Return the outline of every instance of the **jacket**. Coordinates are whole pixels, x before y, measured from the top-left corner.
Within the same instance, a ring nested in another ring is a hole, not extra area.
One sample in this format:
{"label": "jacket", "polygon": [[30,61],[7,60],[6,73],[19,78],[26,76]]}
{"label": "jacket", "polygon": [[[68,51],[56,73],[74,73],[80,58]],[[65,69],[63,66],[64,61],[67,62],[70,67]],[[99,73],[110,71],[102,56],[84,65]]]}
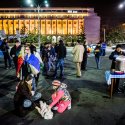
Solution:
{"label": "jacket", "polygon": [[101,46],[98,46],[98,44],[94,50],[95,57],[100,57],[102,55],[102,51]]}
{"label": "jacket", "polygon": [[113,51],[109,57],[110,60],[112,60],[111,69],[115,69],[116,63],[116,58],[121,55],[124,55],[125,57],[125,53],[121,51],[122,52],[117,52],[115,49],[114,53]]}
{"label": "jacket", "polygon": [[56,51],[57,55],[57,59],[60,59],[65,58],[67,53],[66,48],[63,43],[62,43],[58,45],[55,51]]}
{"label": "jacket", "polygon": [[18,88],[14,96],[14,104],[16,108],[22,107],[23,105],[24,100],[27,99],[31,101],[32,102],[31,98],[32,96],[30,88],[29,88],[27,83],[25,82],[20,82],[18,86]]}
{"label": "jacket", "polygon": [[7,43],[6,42],[2,42],[1,47],[1,51],[4,52],[8,53],[9,47]]}
{"label": "jacket", "polygon": [[73,48],[72,52],[73,56],[73,62],[82,62],[83,60],[84,49],[83,45],[77,45]]}

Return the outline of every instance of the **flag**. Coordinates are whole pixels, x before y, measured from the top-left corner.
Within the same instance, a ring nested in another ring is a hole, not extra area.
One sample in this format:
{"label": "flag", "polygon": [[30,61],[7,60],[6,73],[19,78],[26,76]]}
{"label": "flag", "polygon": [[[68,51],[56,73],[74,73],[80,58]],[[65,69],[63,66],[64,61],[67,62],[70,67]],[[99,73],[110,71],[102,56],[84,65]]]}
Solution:
{"label": "flag", "polygon": [[17,77],[20,71],[22,66],[22,65],[24,61],[23,59],[24,57],[24,48],[21,46],[20,46],[16,53],[16,54],[18,58],[17,63],[17,68],[16,73]]}
{"label": "flag", "polygon": [[23,58],[22,57],[18,57],[17,64],[17,68],[16,73],[17,77],[21,69],[21,67],[23,63]]}
{"label": "flag", "polygon": [[32,73],[36,75],[37,74],[40,72],[40,63],[38,58],[33,54],[32,53],[28,59],[28,55],[27,54],[25,59],[26,61],[29,65],[31,69]]}

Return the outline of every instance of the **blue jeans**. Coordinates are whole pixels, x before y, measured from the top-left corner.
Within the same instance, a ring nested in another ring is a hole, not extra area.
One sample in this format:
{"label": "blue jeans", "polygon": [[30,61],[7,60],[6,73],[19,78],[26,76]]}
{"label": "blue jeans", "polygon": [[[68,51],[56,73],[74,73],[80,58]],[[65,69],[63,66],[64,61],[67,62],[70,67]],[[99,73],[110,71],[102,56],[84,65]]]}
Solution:
{"label": "blue jeans", "polygon": [[59,59],[57,60],[55,70],[54,77],[57,77],[57,72],[60,67],[60,74],[61,78],[64,74],[63,75],[64,67],[64,59],[62,58],[63,59]]}
{"label": "blue jeans", "polygon": [[97,69],[100,69],[100,56],[96,57],[95,55],[96,66],[97,64]]}
{"label": "blue jeans", "polygon": [[[23,107],[26,108],[27,108],[31,107],[32,103],[30,100],[26,99],[25,99],[23,103]],[[32,101],[35,101],[41,98],[42,94],[41,93],[37,93],[32,97]]]}

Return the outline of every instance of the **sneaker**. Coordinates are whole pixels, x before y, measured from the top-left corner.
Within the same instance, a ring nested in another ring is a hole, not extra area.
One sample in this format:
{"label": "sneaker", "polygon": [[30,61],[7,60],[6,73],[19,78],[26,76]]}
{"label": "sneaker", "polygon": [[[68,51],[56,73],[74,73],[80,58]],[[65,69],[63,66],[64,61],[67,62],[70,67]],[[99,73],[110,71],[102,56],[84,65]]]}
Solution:
{"label": "sneaker", "polygon": [[58,110],[58,107],[56,106],[51,108],[53,109],[51,110]]}
{"label": "sneaker", "polygon": [[67,108],[69,111],[71,108],[71,103],[70,103]]}

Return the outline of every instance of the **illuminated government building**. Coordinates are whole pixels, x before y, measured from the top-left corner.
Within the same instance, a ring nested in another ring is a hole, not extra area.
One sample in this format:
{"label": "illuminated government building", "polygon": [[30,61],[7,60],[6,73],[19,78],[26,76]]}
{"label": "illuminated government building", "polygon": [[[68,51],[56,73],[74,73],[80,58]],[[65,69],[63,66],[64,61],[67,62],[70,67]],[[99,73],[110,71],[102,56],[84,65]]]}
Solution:
{"label": "illuminated government building", "polygon": [[34,31],[35,28],[37,33],[39,29],[40,34],[48,36],[52,35],[54,39],[56,39],[61,36],[61,37],[65,36],[69,36],[71,37],[79,35],[79,34],[84,31],[82,30],[83,28],[86,36],[86,40],[89,42],[93,42],[94,41],[98,42],[100,38],[100,17],[95,13],[93,8],[65,8],[67,7],[61,8],[58,7],[54,8],[40,8],[39,10],[39,14],[37,8],[0,8],[0,31],[2,31],[7,35],[16,35],[18,30],[19,34],[24,27],[25,27],[25,33],[31,32]]}

